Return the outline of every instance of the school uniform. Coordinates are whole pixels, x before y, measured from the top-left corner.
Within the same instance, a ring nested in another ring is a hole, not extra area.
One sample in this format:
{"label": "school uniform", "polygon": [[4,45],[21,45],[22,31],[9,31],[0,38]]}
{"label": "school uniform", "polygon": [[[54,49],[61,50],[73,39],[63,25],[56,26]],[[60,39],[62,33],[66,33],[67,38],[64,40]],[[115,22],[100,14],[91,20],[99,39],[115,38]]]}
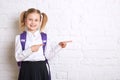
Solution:
{"label": "school uniform", "polygon": [[51,59],[55,54],[56,52],[57,54],[60,49],[61,51],[61,47],[58,44],[54,43],[52,43],[49,39],[48,37],[47,42],[47,43],[45,51],[45,55],[44,57],[42,45],[37,52],[32,52],[30,47],[33,45],[35,45],[42,44],[42,40],[41,37],[40,32],[38,29],[36,32],[32,33],[28,31],[26,31],[27,33],[26,37],[25,50],[22,50],[22,47],[20,41],[20,35],[17,35],[15,41],[15,58],[17,62],[22,61],[22,62],[19,74],[18,80],[48,80],[48,72],[45,60],[45,56],[47,59]]}

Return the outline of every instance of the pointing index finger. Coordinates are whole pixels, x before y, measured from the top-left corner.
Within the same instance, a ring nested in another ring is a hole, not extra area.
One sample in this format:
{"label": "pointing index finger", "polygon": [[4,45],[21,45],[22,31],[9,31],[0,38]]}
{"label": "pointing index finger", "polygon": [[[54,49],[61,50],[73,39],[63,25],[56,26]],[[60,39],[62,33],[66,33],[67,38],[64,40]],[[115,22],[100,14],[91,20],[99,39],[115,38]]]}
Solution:
{"label": "pointing index finger", "polygon": [[69,41],[64,41],[65,43],[69,43],[73,41],[71,40],[67,40]]}
{"label": "pointing index finger", "polygon": [[43,46],[45,44],[38,44],[38,46]]}

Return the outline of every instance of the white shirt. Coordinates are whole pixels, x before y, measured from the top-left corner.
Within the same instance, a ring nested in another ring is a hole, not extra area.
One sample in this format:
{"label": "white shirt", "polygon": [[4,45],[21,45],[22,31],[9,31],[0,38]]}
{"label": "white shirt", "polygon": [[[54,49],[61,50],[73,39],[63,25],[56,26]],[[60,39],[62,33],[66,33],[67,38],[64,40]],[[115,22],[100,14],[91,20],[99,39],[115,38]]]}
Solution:
{"label": "white shirt", "polygon": [[56,42],[52,43],[49,39],[47,39],[47,43],[45,52],[45,57],[44,54],[43,56],[43,50],[42,45],[37,52],[32,52],[30,47],[33,45],[35,45],[42,44],[42,40],[41,37],[40,32],[38,29],[36,32],[32,33],[28,31],[27,30],[26,42],[25,46],[25,50],[22,51],[22,49],[20,41],[20,35],[16,35],[15,44],[15,57],[16,61],[44,61],[46,56],[47,59],[49,59],[55,55],[55,53],[56,53],[62,48],[57,44],[54,43]]}

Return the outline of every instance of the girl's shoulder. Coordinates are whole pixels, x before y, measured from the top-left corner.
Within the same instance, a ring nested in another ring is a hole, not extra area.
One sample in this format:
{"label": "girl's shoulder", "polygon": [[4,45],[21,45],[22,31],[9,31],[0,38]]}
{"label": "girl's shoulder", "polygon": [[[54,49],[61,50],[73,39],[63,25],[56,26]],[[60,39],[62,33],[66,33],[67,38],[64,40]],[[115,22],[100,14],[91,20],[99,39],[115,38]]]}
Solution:
{"label": "girl's shoulder", "polygon": [[45,32],[41,32],[39,33],[48,34]]}
{"label": "girl's shoulder", "polygon": [[20,38],[20,35],[26,32],[25,30],[24,32],[20,32],[22,33],[16,35],[16,38]]}
{"label": "girl's shoulder", "polygon": [[15,36],[15,38],[16,40],[20,38],[20,34],[19,34]]}

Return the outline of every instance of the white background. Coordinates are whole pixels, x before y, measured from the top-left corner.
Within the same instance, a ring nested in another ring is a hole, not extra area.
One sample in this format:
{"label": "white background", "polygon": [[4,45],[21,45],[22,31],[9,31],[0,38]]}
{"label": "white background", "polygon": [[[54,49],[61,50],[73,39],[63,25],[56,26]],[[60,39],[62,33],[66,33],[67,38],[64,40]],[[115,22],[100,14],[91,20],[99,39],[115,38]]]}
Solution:
{"label": "white background", "polygon": [[18,29],[18,24],[19,16],[22,11],[32,7],[37,8],[41,10],[41,12],[45,12],[48,16],[48,22],[46,26],[46,30],[45,30],[53,40],[59,41],[66,40],[72,40],[73,42],[68,44],[67,47],[57,54],[50,62],[51,69],[52,73],[52,80],[120,80],[120,26],[120,0],[1,0],[0,3],[0,80],[17,80],[18,70],[18,68],[15,61],[14,55],[14,51],[15,35],[19,34]]}

